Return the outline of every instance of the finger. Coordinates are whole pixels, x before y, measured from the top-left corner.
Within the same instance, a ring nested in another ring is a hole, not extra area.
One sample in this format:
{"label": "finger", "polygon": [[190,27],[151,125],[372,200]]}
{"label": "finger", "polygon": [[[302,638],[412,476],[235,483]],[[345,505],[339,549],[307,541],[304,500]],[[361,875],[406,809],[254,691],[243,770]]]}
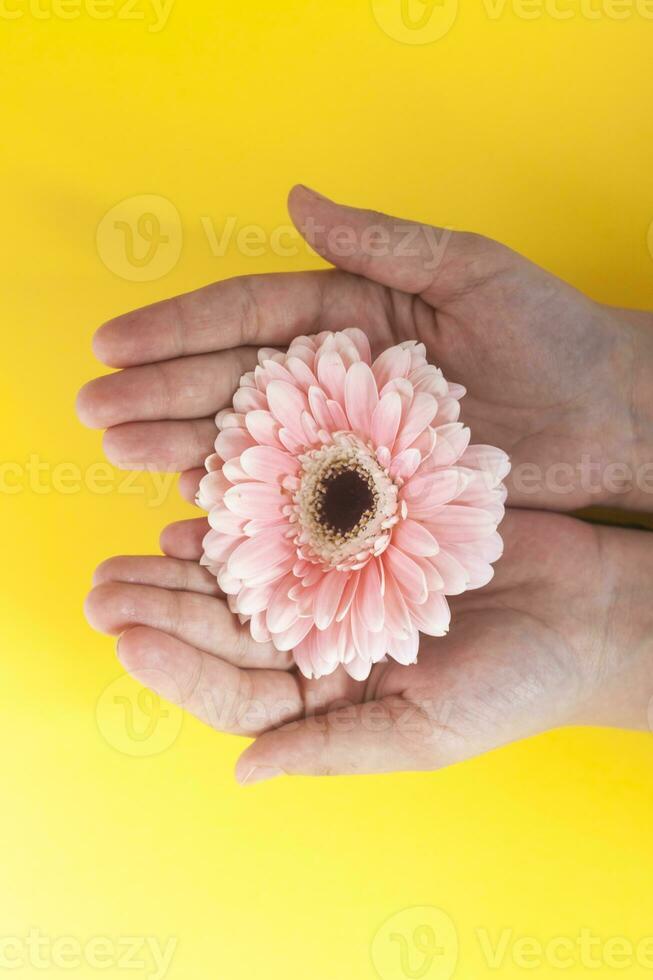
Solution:
{"label": "finger", "polygon": [[96,569],[93,576],[93,586],[113,582],[118,582],[156,586],[167,589],[201,593],[217,597],[222,594],[213,575],[195,561],[187,561],[158,556],[115,556],[104,561]]}
{"label": "finger", "polygon": [[190,503],[195,504],[200,482],[202,478],[206,473],[205,467],[198,467],[181,473],[178,485],[181,497]]}
{"label": "finger", "polygon": [[162,531],[160,539],[160,546],[165,555],[175,558],[199,562],[203,552],[202,542],[209,529],[208,518],[194,518],[171,523]]}
{"label": "finger", "polygon": [[238,759],[235,778],[242,784],[251,784],[282,775],[323,775],[376,773],[437,768],[431,744],[432,725],[415,706],[400,696],[390,696],[381,700],[345,705],[322,715],[316,715],[266,733],[258,738]]}
{"label": "finger", "polygon": [[479,235],[460,232],[396,218],[377,212],[340,205],[300,184],[290,191],[288,206],[292,221],[314,250],[338,268],[363,276],[385,286],[413,294],[421,294],[428,302],[442,306],[465,292],[475,282],[496,271],[498,266],[520,260],[517,255],[498,243]]}
{"label": "finger", "polygon": [[212,415],[229,405],[242,375],[257,364],[257,355],[253,349],[239,348],[219,354],[207,354],[130,368],[92,380],[81,389],[77,399],[77,413],[82,422],[92,428],[106,428],[126,422],[147,421],[166,419],[193,419]]}
{"label": "finger", "polygon": [[294,675],[284,671],[270,670],[243,670],[162,632],[147,627],[137,626],[129,629],[119,638],[118,656],[125,669],[140,682],[168,700],[184,708],[204,722],[221,731],[244,735],[254,735],[300,716],[302,709],[301,695]]}
{"label": "finger", "polygon": [[176,472],[200,466],[213,451],[217,430],[214,419],[201,419],[190,421],[169,421],[124,423],[109,429],[104,436],[103,445],[106,455],[113,464],[123,469],[152,470],[164,472]]}
{"label": "finger", "polygon": [[617,315],[628,322],[637,327],[643,327],[647,329],[653,329],[653,312],[646,310],[617,307],[606,305],[606,308],[612,313]]}
{"label": "finger", "polygon": [[292,655],[288,652],[279,653],[271,643],[259,643],[254,640],[247,625],[241,625],[223,600],[205,594],[113,581],[98,585],[88,594],[84,611],[91,626],[100,632],[115,636],[136,625],[147,626],[164,632],[207,653],[220,657],[230,663],[253,668],[287,669],[292,664]]}
{"label": "finger", "polygon": [[115,367],[124,367],[244,346],[285,345],[295,336],[321,329],[337,329],[346,307],[365,291],[365,287],[341,273],[326,270],[322,271],[239,277],[212,284],[189,293],[145,307],[118,317],[101,326],[95,335],[93,343],[95,354],[105,364]]}

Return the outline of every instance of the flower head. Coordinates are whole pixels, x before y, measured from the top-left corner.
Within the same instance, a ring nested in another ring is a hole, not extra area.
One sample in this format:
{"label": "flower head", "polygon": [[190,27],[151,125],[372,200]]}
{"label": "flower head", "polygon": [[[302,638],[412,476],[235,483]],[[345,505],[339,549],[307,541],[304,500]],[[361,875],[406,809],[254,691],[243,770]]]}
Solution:
{"label": "flower head", "polygon": [[437,637],[447,632],[451,614],[445,597],[487,584],[493,573],[491,564],[501,555],[502,543],[496,529],[502,517],[508,457],[491,446],[469,446],[470,431],[458,420],[462,386],[446,382],[440,370],[426,361],[424,345],[410,340],[388,349],[373,361],[367,337],[360,329],[293,339],[286,353],[261,348],[257,368],[242,377],[231,408],[217,414],[218,435],[198,492],[198,504],[208,512],[210,529],[205,538],[202,562],[214,573],[232,608],[258,641],[270,641],[281,651],[292,650],[298,667],[307,678],[330,674],[340,663],[353,678],[366,679],[373,664],[388,656],[405,665],[416,661],[420,631]]}

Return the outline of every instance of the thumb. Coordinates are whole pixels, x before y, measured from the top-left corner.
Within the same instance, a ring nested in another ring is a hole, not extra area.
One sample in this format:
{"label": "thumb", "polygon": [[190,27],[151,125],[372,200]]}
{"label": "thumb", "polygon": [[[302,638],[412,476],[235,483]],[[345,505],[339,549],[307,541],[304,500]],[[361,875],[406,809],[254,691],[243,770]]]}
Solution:
{"label": "thumb", "polygon": [[516,255],[503,246],[482,236],[396,218],[378,212],[341,205],[302,185],[296,185],[289,194],[288,207],[291,218],[302,236],[317,253],[339,268],[365,277],[385,286],[413,294],[421,294],[427,302],[440,305],[467,291],[474,283],[485,279],[499,268],[503,257]]}
{"label": "thumb", "polygon": [[418,705],[400,696],[390,696],[381,700],[347,705],[270,730],[257,738],[240,757],[236,766],[236,778],[244,786],[282,775],[323,775],[377,773],[408,770],[431,770],[454,760],[443,741],[447,727],[438,724]]}

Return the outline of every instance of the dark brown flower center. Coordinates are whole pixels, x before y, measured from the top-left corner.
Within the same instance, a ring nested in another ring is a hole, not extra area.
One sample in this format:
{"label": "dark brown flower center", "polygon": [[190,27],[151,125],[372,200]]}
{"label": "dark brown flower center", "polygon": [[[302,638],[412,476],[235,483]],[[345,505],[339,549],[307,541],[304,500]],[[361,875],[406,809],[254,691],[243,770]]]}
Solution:
{"label": "dark brown flower center", "polygon": [[345,535],[358,525],[362,519],[372,515],[375,505],[375,498],[372,481],[365,471],[362,472],[358,469],[347,469],[333,468],[324,476],[319,485],[316,506],[319,522],[339,534]]}

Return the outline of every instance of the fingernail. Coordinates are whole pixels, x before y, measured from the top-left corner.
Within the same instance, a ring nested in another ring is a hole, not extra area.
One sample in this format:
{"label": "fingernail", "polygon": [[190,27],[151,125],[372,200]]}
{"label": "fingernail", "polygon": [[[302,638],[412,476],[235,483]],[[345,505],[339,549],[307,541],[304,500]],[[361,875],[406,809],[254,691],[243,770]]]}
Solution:
{"label": "fingernail", "polygon": [[331,199],[312,188],[304,184],[301,183],[296,186],[307,192],[313,196],[321,200],[330,201]]}
{"label": "fingernail", "polygon": [[250,768],[252,769],[242,777],[238,776],[238,779],[241,785],[252,785],[255,783],[272,779],[286,773],[283,769],[275,767],[259,766]]}

